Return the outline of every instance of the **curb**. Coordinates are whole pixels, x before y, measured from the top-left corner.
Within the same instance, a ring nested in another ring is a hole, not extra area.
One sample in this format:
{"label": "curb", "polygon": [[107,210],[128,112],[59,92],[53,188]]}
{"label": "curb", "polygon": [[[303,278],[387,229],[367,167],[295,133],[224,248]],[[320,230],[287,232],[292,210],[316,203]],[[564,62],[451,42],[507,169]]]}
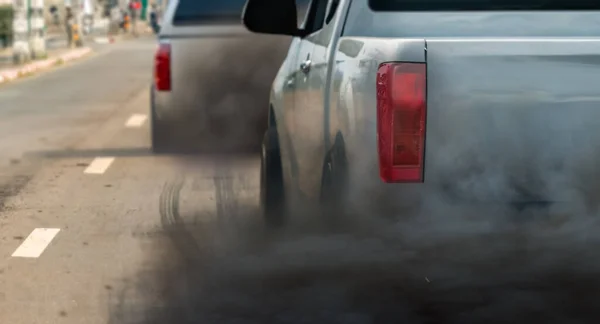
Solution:
{"label": "curb", "polygon": [[55,57],[33,62],[17,68],[13,68],[5,70],[0,70],[0,84],[15,80],[34,73],[45,70],[57,65],[76,60],[83,57],[92,52],[91,48],[85,47],[78,49],[72,50]]}
{"label": "curb", "polygon": [[123,41],[127,41],[134,40],[141,37],[152,36],[156,36],[151,29],[147,29],[149,30],[144,30],[139,32],[137,37],[129,33],[122,33],[116,34],[100,37],[95,37],[94,42],[101,44],[112,44],[117,43]]}

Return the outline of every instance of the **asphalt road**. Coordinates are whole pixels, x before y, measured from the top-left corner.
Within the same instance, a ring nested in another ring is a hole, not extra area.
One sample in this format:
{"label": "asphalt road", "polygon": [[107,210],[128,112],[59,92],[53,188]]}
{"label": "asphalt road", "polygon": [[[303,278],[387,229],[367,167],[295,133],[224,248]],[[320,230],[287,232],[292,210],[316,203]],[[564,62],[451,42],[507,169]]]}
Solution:
{"label": "asphalt road", "polygon": [[371,215],[346,215],[334,228],[321,226],[324,215],[315,209],[296,210],[303,221],[282,232],[265,231],[257,214],[258,158],[251,154],[152,155],[149,149],[148,92],[155,42],[151,39],[141,39],[98,47],[95,56],[55,70],[0,87],[0,323],[23,324],[68,323],[76,324],[367,323],[596,323],[600,315],[595,302],[600,296],[598,236],[587,217],[556,230],[539,231],[510,227],[494,228],[484,220],[497,216],[487,213],[472,220],[460,220],[461,209],[417,217],[416,223],[390,224]]}
{"label": "asphalt road", "polygon": [[[195,244],[183,235],[169,235],[172,224],[210,222],[224,209],[241,204],[256,205],[257,162],[255,157],[200,157],[154,156],[149,153],[148,110],[148,87],[151,75],[154,42],[149,39],[116,44],[101,48],[92,58],[0,88],[0,288],[0,322],[18,324],[49,323],[122,323],[140,320],[150,302],[161,299],[150,287],[138,287],[143,274],[156,274],[163,270],[162,261],[174,267],[179,244]],[[161,283],[158,277],[147,282]]]}

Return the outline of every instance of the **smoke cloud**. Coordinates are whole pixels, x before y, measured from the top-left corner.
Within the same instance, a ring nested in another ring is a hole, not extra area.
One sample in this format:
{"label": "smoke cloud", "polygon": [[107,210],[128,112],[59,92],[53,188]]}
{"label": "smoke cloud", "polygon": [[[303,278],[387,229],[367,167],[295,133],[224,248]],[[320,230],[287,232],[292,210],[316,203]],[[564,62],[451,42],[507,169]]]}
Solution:
{"label": "smoke cloud", "polygon": [[286,37],[257,35],[250,34],[242,36],[208,37],[194,40],[198,44],[189,47],[186,52],[173,54],[182,61],[192,65],[178,68],[178,81],[173,91],[177,96],[172,106],[177,110],[170,122],[171,126],[167,132],[174,152],[195,152],[210,153],[250,151],[258,151],[267,123],[270,89],[274,78],[287,52],[290,40]]}
{"label": "smoke cloud", "polygon": [[[161,202],[163,232],[168,240],[158,240],[148,250],[152,257],[147,266],[125,290],[134,289],[142,295],[141,300],[116,299],[112,324],[197,323],[442,323],[447,324],[494,323],[595,323],[600,316],[596,301],[600,296],[599,227],[594,202],[598,193],[597,158],[590,140],[573,161],[570,166],[558,166],[552,161],[564,161],[554,149],[568,147],[568,143],[557,138],[554,146],[529,129],[530,146],[524,146],[523,134],[494,139],[495,147],[480,139],[465,136],[464,149],[440,150],[433,169],[457,176],[445,180],[452,186],[388,191],[379,187],[376,169],[365,169],[354,181],[361,184],[348,201],[346,210],[338,210],[335,216],[314,206],[296,207],[290,226],[274,233],[264,228],[255,204],[242,197],[244,192],[257,188],[258,176],[238,173],[235,157],[215,162],[214,186],[217,207],[214,217],[208,221],[201,210],[182,211],[178,197],[182,187],[194,179],[194,171],[187,162],[182,177],[167,185],[163,193],[172,198]],[[265,126],[259,122],[248,129],[248,120],[264,120],[272,71],[272,56],[274,43],[257,46],[257,40],[245,40],[221,46],[202,66],[190,68],[190,77],[198,74],[204,85],[197,97],[181,99],[196,103],[220,121],[199,126],[198,130],[210,129],[221,143],[237,143],[248,134],[260,134]],[[462,197],[477,197],[483,192],[505,198],[513,195],[519,186],[534,193],[540,186],[552,189],[546,197],[569,196],[577,203],[564,210],[551,208],[519,209],[507,204],[464,203],[450,194],[459,192]],[[466,147],[488,152],[492,160],[483,160]],[[374,162],[366,158],[357,162],[359,169]],[[404,209],[405,202],[420,201],[416,208]],[[452,124],[452,116],[443,116],[445,124]],[[201,223],[190,221],[199,218],[206,219]],[[238,60],[240,52],[247,60]]]}
{"label": "smoke cloud", "polygon": [[[398,212],[399,195],[370,195],[351,206],[364,206],[332,215],[312,205],[296,209],[292,223],[285,230],[273,232],[264,228],[258,212],[243,193],[256,187],[256,175],[239,175],[239,160],[231,158],[217,162],[214,186],[217,207],[214,217],[207,221],[202,210],[182,212],[181,206],[171,206],[172,217],[162,223],[168,239],[157,242],[148,249],[152,256],[146,269],[135,278],[132,288],[141,292],[159,291],[159,302],[122,300],[114,314],[114,323],[372,323],[530,323],[536,321],[547,323],[593,323],[600,314],[595,301],[600,295],[598,251],[598,220],[593,214],[565,214],[554,218],[548,209],[520,211],[505,205],[454,205],[428,194],[426,206],[406,213]],[[193,171],[189,168],[179,182],[179,187],[193,180]],[[203,218],[201,224],[192,220]]]}

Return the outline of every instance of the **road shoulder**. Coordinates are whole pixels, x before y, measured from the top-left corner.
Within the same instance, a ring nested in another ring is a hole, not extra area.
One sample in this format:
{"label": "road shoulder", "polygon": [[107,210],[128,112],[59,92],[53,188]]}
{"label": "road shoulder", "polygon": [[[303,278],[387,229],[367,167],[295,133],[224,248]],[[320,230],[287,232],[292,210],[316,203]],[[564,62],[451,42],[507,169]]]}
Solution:
{"label": "road shoulder", "polygon": [[93,52],[90,47],[81,47],[83,48],[69,49],[55,53],[47,58],[42,60],[35,61],[19,66],[1,69],[0,70],[0,85],[25,77],[60,66],[66,63],[84,58]]}

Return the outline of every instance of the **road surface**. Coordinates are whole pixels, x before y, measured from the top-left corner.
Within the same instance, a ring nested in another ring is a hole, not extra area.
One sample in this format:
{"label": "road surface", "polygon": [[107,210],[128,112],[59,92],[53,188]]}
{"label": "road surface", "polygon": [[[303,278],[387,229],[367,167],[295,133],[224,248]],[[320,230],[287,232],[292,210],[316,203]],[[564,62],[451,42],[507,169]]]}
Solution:
{"label": "road surface", "polygon": [[[169,236],[171,223],[211,221],[227,208],[240,204],[256,205],[257,162],[255,157],[197,157],[155,156],[149,153],[148,110],[148,87],[151,75],[154,42],[149,39],[111,45],[84,61],[0,88],[0,322],[16,324],[51,323],[125,323],[141,319],[135,305],[146,305],[138,310],[145,314],[148,298],[158,296],[138,286],[146,274],[155,275],[161,260],[174,266],[179,244],[195,244],[182,235]],[[228,202],[237,199],[233,206]]]}
{"label": "road surface", "polygon": [[592,227],[574,222],[564,231],[527,233],[519,229],[497,230],[475,220],[459,222],[460,212],[455,210],[417,218],[417,224],[391,224],[374,220],[376,215],[348,215],[332,228],[323,228],[323,214],[308,207],[296,211],[301,221],[281,232],[265,231],[257,215],[258,159],[253,154],[152,155],[149,149],[148,92],[155,41],[146,38],[99,47],[89,59],[0,87],[0,324],[67,324],[376,323],[557,323],[600,318],[595,301],[600,297],[599,266]]}

